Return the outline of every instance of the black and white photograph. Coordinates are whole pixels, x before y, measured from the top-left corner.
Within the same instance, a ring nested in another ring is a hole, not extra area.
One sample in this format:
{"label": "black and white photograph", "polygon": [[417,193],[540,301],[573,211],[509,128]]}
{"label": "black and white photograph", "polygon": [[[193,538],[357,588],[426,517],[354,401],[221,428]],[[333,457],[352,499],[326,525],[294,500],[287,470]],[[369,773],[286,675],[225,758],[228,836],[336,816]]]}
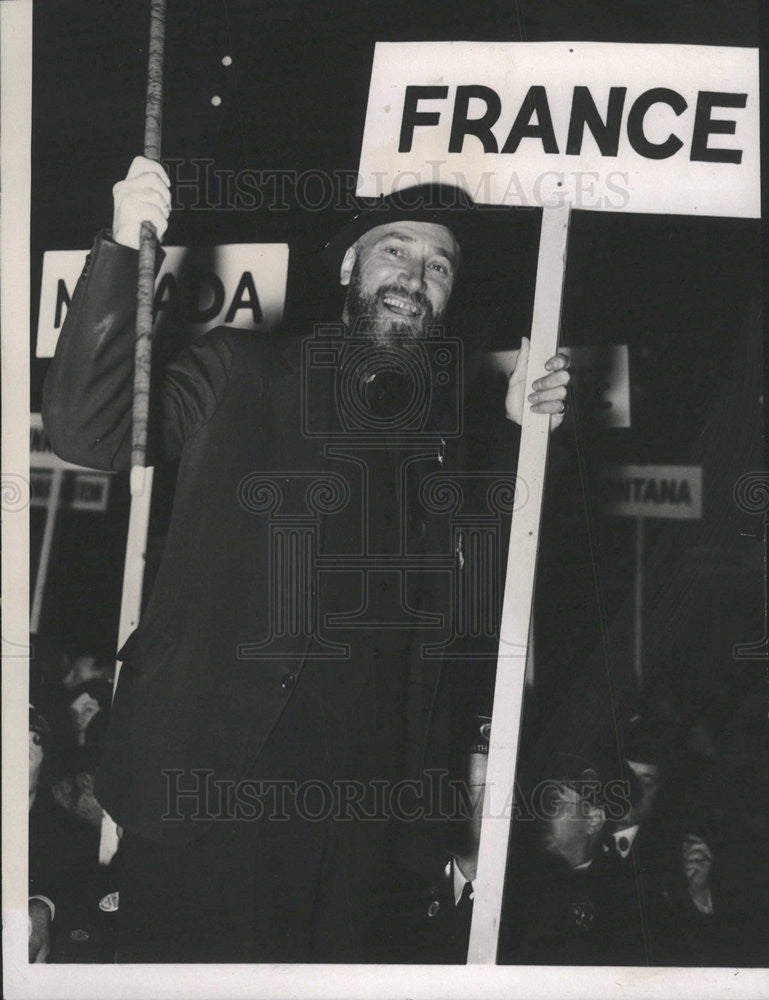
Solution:
{"label": "black and white photograph", "polygon": [[2,158],[3,944],[7,997],[756,997],[769,989],[769,830],[766,546],[769,514],[764,405],[765,248],[761,250],[759,2],[481,0],[477,4],[359,0],[7,0],[2,5]]}

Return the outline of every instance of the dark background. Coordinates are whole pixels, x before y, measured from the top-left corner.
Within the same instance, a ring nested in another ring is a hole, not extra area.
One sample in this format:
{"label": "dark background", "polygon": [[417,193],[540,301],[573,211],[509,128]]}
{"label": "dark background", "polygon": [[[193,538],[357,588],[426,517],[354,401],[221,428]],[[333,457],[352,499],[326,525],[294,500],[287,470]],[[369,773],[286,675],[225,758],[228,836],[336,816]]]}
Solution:
{"label": "dark background", "polygon": [[[628,343],[630,349],[632,428],[600,432],[577,404],[553,444],[537,596],[536,688],[526,707],[530,723],[544,714],[568,727],[596,710],[631,713],[640,702],[632,677],[633,520],[603,518],[598,508],[596,471],[606,462],[703,465],[704,516],[701,521],[650,521],[646,525],[645,674],[648,694],[686,716],[705,706],[750,757],[763,739],[766,699],[764,661],[734,659],[733,647],[764,635],[763,517],[740,510],[732,495],[740,475],[763,467],[760,224],[746,220],[577,212],[572,221],[562,335],[564,344]],[[170,0],[167,23],[163,150],[166,157],[212,160],[216,170],[356,170],[375,40],[574,40],[655,42],[756,46],[759,38],[759,6],[751,2],[573,2],[550,0],[522,3],[291,2]],[[97,230],[111,223],[111,187],[141,150],[149,3],[40,0],[35,4],[32,179],[32,335],[34,340],[43,250],[88,248]],[[61,516],[40,639],[59,646],[115,646],[127,506],[127,483],[117,477],[108,514]],[[291,323],[333,316],[341,299],[321,271],[316,251],[344,220],[334,208],[311,212],[292,201],[286,211],[178,210],[165,239],[175,245],[238,242],[289,242],[291,250],[287,308]],[[479,337],[516,347],[531,312],[538,212],[524,210],[501,224],[500,267],[483,288],[482,301],[461,296],[455,319],[470,343]],[[160,471],[148,563],[157,565],[173,474]],[[46,362],[33,359],[31,408],[37,411]]]}

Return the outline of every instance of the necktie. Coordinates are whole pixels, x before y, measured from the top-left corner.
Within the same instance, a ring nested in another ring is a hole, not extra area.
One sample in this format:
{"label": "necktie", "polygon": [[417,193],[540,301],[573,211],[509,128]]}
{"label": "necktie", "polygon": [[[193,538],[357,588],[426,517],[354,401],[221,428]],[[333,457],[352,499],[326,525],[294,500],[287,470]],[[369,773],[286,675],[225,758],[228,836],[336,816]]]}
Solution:
{"label": "necktie", "polygon": [[474,896],[473,882],[469,881],[464,884],[461,896],[457,906],[458,910],[463,908],[472,909],[472,903]]}
{"label": "necktie", "polygon": [[466,882],[463,888],[462,893],[456,908],[456,926],[455,939],[458,943],[465,951],[469,937],[473,906],[473,886],[471,882]]}

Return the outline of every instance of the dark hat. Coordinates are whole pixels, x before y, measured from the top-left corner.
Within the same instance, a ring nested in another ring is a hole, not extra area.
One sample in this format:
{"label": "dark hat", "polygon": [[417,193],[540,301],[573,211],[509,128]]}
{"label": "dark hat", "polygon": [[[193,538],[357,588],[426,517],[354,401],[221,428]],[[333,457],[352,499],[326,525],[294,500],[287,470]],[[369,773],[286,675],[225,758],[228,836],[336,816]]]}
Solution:
{"label": "dark hat", "polygon": [[585,801],[594,806],[606,808],[617,817],[625,813],[629,805],[635,801],[632,778],[624,774],[610,755],[603,753],[594,753],[588,758],[572,752],[557,751],[550,754],[540,772],[540,780],[551,782],[571,788]]}
{"label": "dark hat", "polygon": [[491,716],[475,714],[470,721],[468,736],[468,752],[477,754],[488,755],[491,726]]}
{"label": "dark hat", "polygon": [[326,244],[321,253],[324,263],[333,274],[338,276],[346,250],[368,231],[378,226],[401,221],[427,222],[443,226],[451,231],[461,248],[463,260],[472,260],[474,255],[482,246],[481,209],[464,189],[449,184],[427,183],[399,190],[375,199],[359,199],[360,209],[346,225]]}
{"label": "dark hat", "polygon": [[600,797],[601,789],[606,780],[606,775],[600,773],[599,769],[593,762],[580,755],[567,752],[560,751],[552,753],[543,770],[543,777],[547,780],[566,786],[577,792],[580,796],[595,804]]}

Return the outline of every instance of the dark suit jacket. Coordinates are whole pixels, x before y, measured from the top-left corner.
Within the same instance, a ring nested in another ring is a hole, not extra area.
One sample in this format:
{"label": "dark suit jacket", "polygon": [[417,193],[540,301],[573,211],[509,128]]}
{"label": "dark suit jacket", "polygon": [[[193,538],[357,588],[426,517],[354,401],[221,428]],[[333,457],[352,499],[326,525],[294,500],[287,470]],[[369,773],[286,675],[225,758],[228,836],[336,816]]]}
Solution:
{"label": "dark suit jacket", "polygon": [[563,866],[518,867],[507,875],[508,896],[500,931],[499,963],[531,965],[645,965],[649,963],[648,945],[642,924],[638,898],[629,882],[622,878],[613,859],[599,855],[588,868],[573,870]]}
{"label": "dark suit jacket", "polygon": [[[118,824],[151,839],[182,842],[196,837],[207,825],[192,799],[179,805],[184,819],[168,819],[167,792],[171,781],[188,788],[204,771],[226,781],[259,774],[260,754],[312,656],[345,660],[317,623],[292,619],[292,605],[280,605],[282,578],[274,571],[280,531],[311,540],[336,518],[354,524],[344,510],[342,477],[324,453],[324,439],[307,430],[313,419],[295,343],[279,350],[278,340],[221,328],[192,343],[154,376],[149,462],[180,459],[176,495],[163,561],[141,623],[120,653],[123,663],[97,786],[98,799]],[[42,420],[59,456],[92,468],[126,470],[130,462],[136,254],[101,235],[96,241],[73,297],[45,385]],[[411,769],[443,759],[440,748],[428,755],[425,732],[442,733],[437,695],[441,655],[422,656],[421,625],[434,625],[451,601],[447,572],[434,573],[434,593],[419,584],[419,542],[411,548],[413,570],[404,575],[402,604],[414,611],[408,682],[408,750]],[[444,508],[434,503],[427,529],[418,516],[407,530],[416,538],[436,532],[438,549],[451,553],[455,530]],[[437,463],[435,437],[422,447],[429,474],[444,474],[451,459],[451,443]],[[349,672],[343,676],[350,705],[366,674]],[[315,598],[314,584],[307,584],[306,597]],[[276,607],[284,607],[284,619],[276,619]]]}

